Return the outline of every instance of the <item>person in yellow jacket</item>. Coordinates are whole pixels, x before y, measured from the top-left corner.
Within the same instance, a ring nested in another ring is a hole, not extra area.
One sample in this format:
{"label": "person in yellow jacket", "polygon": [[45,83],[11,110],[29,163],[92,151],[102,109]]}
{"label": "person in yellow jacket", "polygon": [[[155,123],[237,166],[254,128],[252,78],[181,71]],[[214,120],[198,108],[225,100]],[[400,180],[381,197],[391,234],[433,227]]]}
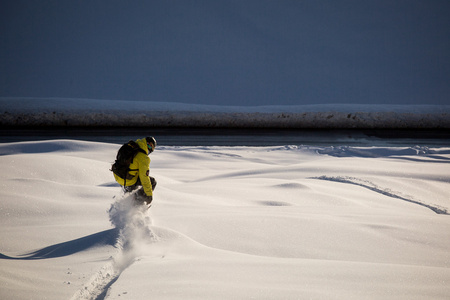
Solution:
{"label": "person in yellow jacket", "polygon": [[123,179],[114,173],[115,180],[122,186],[125,192],[130,192],[141,186],[142,188],[136,192],[137,198],[142,201],[150,204],[153,199],[153,191],[155,188],[157,183],[155,179],[149,175],[149,171],[150,159],[148,155],[152,153],[156,146],[156,140],[152,137],[147,137],[145,138],[136,140],[136,142],[140,148],[140,150],[133,159],[129,167],[127,178]]}

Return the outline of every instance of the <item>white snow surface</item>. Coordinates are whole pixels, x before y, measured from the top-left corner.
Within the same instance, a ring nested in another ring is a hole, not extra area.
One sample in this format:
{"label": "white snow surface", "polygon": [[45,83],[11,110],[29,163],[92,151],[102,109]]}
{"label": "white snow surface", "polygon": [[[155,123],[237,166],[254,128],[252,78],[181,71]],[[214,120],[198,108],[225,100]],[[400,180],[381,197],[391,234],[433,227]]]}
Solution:
{"label": "white snow surface", "polygon": [[299,146],[257,147],[160,147],[151,155],[151,173],[158,181],[151,209],[133,205],[130,195],[124,195],[108,170],[120,145],[70,140],[52,140],[0,144],[1,185],[0,194],[0,299],[304,299],[447,299],[450,294],[450,172],[450,148],[323,147]]}
{"label": "white snow surface", "polygon": [[367,105],[343,104],[331,104],[276,106],[234,106],[202,105],[166,102],[80,99],[52,98],[13,98],[2,97],[0,101],[0,125],[9,126],[142,126],[165,127],[222,127],[275,128],[450,128],[450,105],[385,105],[381,104]]}

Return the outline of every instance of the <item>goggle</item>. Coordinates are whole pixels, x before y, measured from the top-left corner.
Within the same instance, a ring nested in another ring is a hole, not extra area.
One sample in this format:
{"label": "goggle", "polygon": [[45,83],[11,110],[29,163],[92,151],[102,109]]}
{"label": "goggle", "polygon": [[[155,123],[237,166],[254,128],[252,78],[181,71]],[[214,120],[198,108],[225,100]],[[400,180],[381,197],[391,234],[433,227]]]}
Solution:
{"label": "goggle", "polygon": [[151,144],[147,144],[149,153],[152,153],[154,150],[153,146]]}

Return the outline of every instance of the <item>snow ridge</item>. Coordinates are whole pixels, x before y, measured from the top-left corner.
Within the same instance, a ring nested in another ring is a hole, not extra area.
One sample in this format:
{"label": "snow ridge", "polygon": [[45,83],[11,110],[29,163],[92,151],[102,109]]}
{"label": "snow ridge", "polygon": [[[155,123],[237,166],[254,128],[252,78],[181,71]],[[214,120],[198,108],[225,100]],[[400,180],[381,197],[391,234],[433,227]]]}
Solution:
{"label": "snow ridge", "polygon": [[241,128],[389,128],[405,129],[410,128],[436,129],[441,128],[450,128],[450,105],[365,105],[335,104],[260,106],[224,106],[153,102],[149,101],[130,101],[83,99],[47,98],[14,98],[0,97],[0,126],[96,126],[103,127],[110,126],[133,127],[166,127]]}
{"label": "snow ridge", "polygon": [[157,237],[153,233],[149,227],[152,223],[146,206],[136,205],[134,201],[134,194],[121,197],[112,204],[108,212],[111,223],[115,228],[119,229],[119,233],[116,244],[117,253],[111,259],[111,260],[92,276],[89,282],[70,299],[73,300],[102,300],[107,297],[109,289],[120,276],[123,271],[133,264],[138,257],[143,254],[144,247],[149,244],[157,241]]}
{"label": "snow ridge", "polygon": [[392,191],[391,189],[386,188],[382,188],[372,182],[358,178],[346,176],[327,176],[322,176],[312,178],[314,179],[325,180],[356,185],[363,187],[386,196],[394,198],[399,199],[419,205],[428,208],[438,214],[442,214],[447,215],[449,214],[446,209],[438,207],[437,205],[431,205],[418,200],[414,200],[412,196],[404,196],[400,194],[402,193]]}

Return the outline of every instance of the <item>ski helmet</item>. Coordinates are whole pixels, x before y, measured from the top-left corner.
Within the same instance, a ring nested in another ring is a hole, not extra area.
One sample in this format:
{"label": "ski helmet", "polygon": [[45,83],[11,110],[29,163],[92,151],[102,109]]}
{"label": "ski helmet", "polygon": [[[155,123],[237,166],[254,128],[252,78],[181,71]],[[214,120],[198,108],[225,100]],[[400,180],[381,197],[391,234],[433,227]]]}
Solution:
{"label": "ski helmet", "polygon": [[[148,146],[149,152],[149,153],[153,152],[153,151],[157,144],[155,139],[153,138],[155,137],[146,137],[146,141]],[[150,146],[151,145],[153,146]]]}

